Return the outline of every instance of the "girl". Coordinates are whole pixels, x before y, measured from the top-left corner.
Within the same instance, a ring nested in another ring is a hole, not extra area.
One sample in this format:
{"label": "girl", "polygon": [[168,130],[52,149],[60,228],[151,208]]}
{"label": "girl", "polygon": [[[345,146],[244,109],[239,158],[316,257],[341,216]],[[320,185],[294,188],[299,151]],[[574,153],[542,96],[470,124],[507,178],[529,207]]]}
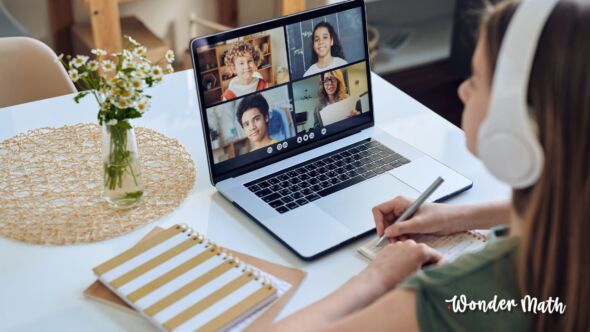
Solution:
{"label": "girl", "polygon": [[[536,51],[528,88],[528,99],[532,117],[538,129],[538,138],[546,156],[541,177],[529,188],[514,190],[511,202],[471,208],[464,211],[436,204],[424,205],[413,219],[414,232],[451,232],[473,226],[503,223],[505,218],[510,220],[510,235],[492,241],[482,252],[466,255],[451,263],[425,269],[412,276],[424,264],[440,262],[440,256],[432,249],[409,240],[396,242],[387,246],[369,267],[326,298],[279,323],[276,330],[370,331],[499,330],[572,331],[589,331],[590,265],[590,221],[588,217],[590,197],[590,97],[588,79],[590,71],[590,48],[587,42],[587,33],[590,29],[590,5],[580,0],[562,0],[553,10],[543,29]],[[484,20],[473,60],[473,75],[459,87],[459,94],[465,105],[463,125],[469,150],[476,154],[477,132],[487,112],[493,74],[502,39],[519,3],[508,1],[499,6]],[[564,313],[524,314],[520,308],[497,312],[470,311],[455,314],[447,301],[463,294],[470,300],[515,299],[518,303],[526,294],[536,297],[541,301],[557,298],[566,305]],[[380,232],[407,206],[407,202],[399,198],[373,209]],[[462,218],[484,216],[484,220],[461,226],[451,225],[455,216]],[[404,233],[399,229],[395,231],[387,230],[387,235]],[[436,222],[446,223],[445,227],[435,227]]]}
{"label": "girl", "polygon": [[347,64],[338,36],[330,23],[326,22],[319,22],[314,28],[312,35],[313,36],[312,43],[311,62],[313,63],[304,74],[304,77],[316,74],[322,71],[342,66]]}
{"label": "girl", "polygon": [[[343,73],[340,69],[327,72],[320,74],[320,88],[318,94],[320,102],[314,112],[314,128],[318,129],[323,127],[328,124],[323,124],[320,114],[321,110],[328,105],[340,101],[349,97],[347,91]],[[351,110],[349,117],[351,117],[360,114],[357,110]]]}

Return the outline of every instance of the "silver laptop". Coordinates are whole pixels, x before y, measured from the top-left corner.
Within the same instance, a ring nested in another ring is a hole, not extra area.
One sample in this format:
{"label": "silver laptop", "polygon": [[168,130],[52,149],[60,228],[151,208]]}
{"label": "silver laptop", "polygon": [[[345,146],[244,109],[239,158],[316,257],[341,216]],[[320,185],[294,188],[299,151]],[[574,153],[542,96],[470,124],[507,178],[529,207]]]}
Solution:
{"label": "silver laptop", "polygon": [[[269,232],[302,259],[310,260],[375,230],[371,207],[400,195],[416,197],[439,175],[446,181],[431,197],[431,201],[438,201],[472,187],[471,181],[413,147],[375,128],[368,57],[365,10],[363,1],[354,0],[191,40],[190,46],[197,85],[211,181],[223,196]],[[345,102],[349,98],[355,98],[354,102]]]}

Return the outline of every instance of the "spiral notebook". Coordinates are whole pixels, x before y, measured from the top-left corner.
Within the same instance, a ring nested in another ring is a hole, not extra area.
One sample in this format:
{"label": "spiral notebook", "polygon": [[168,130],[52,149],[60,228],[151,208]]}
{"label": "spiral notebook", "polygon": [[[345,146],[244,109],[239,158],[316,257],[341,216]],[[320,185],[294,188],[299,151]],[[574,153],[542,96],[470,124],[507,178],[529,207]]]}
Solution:
{"label": "spiral notebook", "polygon": [[164,231],[92,269],[101,282],[127,303],[164,331],[206,331],[233,330],[250,321],[270,303],[289,289],[290,285],[281,280],[242,262],[229,254],[212,242],[184,225],[175,225]]}
{"label": "spiral notebook", "polygon": [[[487,236],[485,231],[467,231],[449,235],[441,236],[426,234],[418,234],[412,238],[417,242],[424,243],[439,251],[447,261],[452,261],[464,254],[477,251],[483,249],[487,241]],[[374,239],[360,247],[357,251],[364,257],[372,261],[381,249],[390,242],[384,241],[377,247],[378,239]]]}

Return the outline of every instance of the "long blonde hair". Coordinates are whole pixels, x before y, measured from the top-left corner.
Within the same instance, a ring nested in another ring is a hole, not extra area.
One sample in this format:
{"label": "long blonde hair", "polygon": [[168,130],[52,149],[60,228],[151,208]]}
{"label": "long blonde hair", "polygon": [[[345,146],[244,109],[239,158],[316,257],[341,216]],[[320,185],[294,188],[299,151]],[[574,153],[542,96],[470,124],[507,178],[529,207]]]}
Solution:
{"label": "long blonde hair", "polygon": [[325,90],[323,83],[326,74],[331,74],[336,80],[338,85],[337,89],[335,93],[335,100],[338,101],[342,100],[348,97],[346,85],[343,72],[339,69],[334,70],[322,73],[320,76],[320,80],[321,84],[320,90],[318,94],[322,105],[328,104],[328,96]]}
{"label": "long blonde hair", "polygon": [[[531,315],[535,331],[590,331],[590,106],[590,44],[587,39],[590,28],[590,6],[588,2],[572,0],[562,0],[555,8],[545,26],[539,41],[529,82],[528,100],[532,110],[532,117],[537,121],[539,138],[545,154],[544,168],[539,181],[529,188],[513,191],[512,204],[521,224],[522,234],[518,267],[520,286],[523,296],[528,294],[542,300],[557,297],[567,305],[563,316],[556,313]],[[519,3],[514,1],[502,2],[490,12],[482,24],[481,36],[485,37],[490,68],[493,72],[504,34]]]}

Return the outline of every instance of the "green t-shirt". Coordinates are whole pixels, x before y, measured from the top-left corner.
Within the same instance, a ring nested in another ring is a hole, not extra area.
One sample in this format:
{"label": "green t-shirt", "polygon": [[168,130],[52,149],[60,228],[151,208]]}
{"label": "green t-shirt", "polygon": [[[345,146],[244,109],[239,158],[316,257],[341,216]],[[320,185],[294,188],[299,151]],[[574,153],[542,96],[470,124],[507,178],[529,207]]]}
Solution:
{"label": "green t-shirt", "polygon": [[[467,254],[450,263],[439,266],[424,269],[403,282],[399,287],[415,291],[416,295],[416,314],[421,331],[531,331],[531,324],[521,309],[516,266],[519,239],[515,237],[503,237],[492,240],[482,251],[471,254]],[[465,296],[466,303],[481,301],[488,306],[497,295],[495,305],[499,305],[501,300],[514,301],[510,311],[506,310],[507,305],[495,312],[491,310],[484,311],[474,306],[473,310],[461,305],[461,295]],[[452,299],[456,296],[457,307],[453,307]],[[462,313],[454,308],[465,309]]]}

